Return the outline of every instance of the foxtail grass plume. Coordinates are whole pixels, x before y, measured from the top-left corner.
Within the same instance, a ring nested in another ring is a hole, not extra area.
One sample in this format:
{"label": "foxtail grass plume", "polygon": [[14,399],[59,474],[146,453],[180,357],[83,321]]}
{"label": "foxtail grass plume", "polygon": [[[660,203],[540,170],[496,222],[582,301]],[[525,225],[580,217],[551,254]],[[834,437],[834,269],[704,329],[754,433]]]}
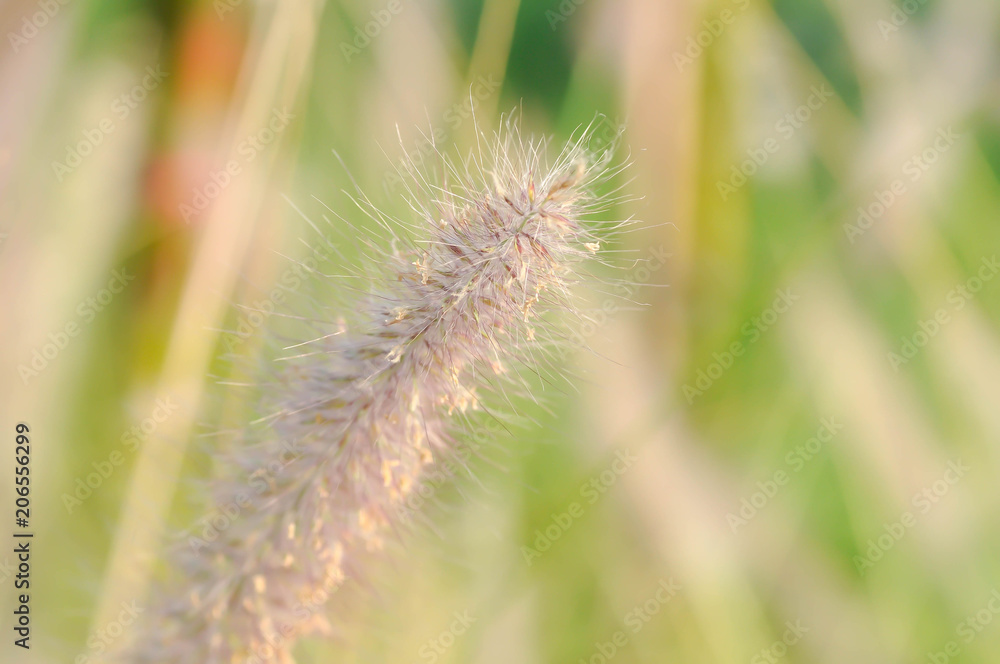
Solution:
{"label": "foxtail grass plume", "polygon": [[[512,406],[509,394],[528,391],[527,372],[561,371],[547,351],[567,338],[566,325],[578,315],[570,292],[583,275],[581,261],[600,260],[602,243],[631,221],[598,224],[590,219],[613,202],[595,191],[622,168],[611,164],[612,149],[592,149],[596,133],[588,127],[549,162],[547,141],[524,141],[516,121],[508,119],[493,137],[479,136],[485,146],[460,161],[443,156],[437,179],[412,164],[404,165],[414,223],[399,222],[360,199],[360,207],[394,235],[379,260],[380,283],[353,305],[349,323],[334,323],[343,311],[327,312],[332,332],[296,346],[267,387],[261,405],[265,426],[248,427],[241,442],[220,462],[228,479],[215,480],[214,495],[219,505],[240,505],[229,526],[211,541],[192,540],[172,557],[177,574],[152,597],[145,629],[127,653],[127,661],[154,664],[290,663],[295,642],[304,635],[332,633],[327,615],[342,584],[363,577],[365,565],[397,531],[398,507],[434,466],[460,452],[474,410],[489,418]],[[256,487],[250,504],[245,504],[247,484]]]}

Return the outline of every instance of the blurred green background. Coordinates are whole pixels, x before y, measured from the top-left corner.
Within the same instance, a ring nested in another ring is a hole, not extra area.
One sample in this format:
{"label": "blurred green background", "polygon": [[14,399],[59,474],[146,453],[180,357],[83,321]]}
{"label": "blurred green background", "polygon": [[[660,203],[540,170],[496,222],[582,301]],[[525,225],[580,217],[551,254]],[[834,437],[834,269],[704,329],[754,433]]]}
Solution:
{"label": "blurred green background", "polygon": [[[429,142],[463,151],[516,106],[526,132],[565,141],[579,125],[601,116],[608,135],[623,123],[622,154],[633,162],[620,183],[634,199],[609,213],[645,221],[614,248],[657,269],[625,272],[642,307],[621,307],[604,323],[576,331],[595,352],[573,353],[574,389],[549,391],[545,409],[523,405],[533,424],[497,442],[495,461],[440,494],[431,522],[376,572],[376,593],[350,610],[343,641],[303,643],[300,662],[831,662],[1000,662],[1000,298],[1000,225],[1000,5],[993,0],[918,1],[456,0],[133,2],[106,0],[9,0],[0,7],[0,186],[1,408],[8,444],[19,420],[32,425],[34,490],[33,647],[28,656],[10,645],[11,554],[0,554],[3,662],[89,662],[129,639],[128,626],[115,626],[123,602],[147,607],[168,529],[198,516],[196,479],[212,475],[211,444],[199,435],[238,417],[216,380],[232,371],[223,355],[258,357],[269,322],[249,318],[254,307],[317,243],[305,219],[349,217],[360,233],[382,237],[344,195],[356,182],[380,208],[406,213],[393,168],[402,155],[430,159]],[[0,458],[3,478],[12,477],[12,452]],[[580,293],[599,309],[601,293]],[[320,269],[338,272],[337,256]]]}

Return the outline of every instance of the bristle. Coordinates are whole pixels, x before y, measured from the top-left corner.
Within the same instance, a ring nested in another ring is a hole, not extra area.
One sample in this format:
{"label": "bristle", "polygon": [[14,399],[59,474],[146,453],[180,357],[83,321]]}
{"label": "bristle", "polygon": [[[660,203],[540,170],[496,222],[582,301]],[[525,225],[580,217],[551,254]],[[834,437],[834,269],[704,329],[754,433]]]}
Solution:
{"label": "bristle", "polygon": [[[247,443],[230,452],[229,468],[265,469],[290,448],[295,456],[281,472],[263,471],[252,499],[214,540],[196,542],[176,557],[177,580],[154,595],[145,631],[128,654],[128,661],[160,664],[289,661],[296,639],[322,627],[315,605],[330,603],[341,585],[356,574],[393,533],[406,497],[417,490],[435,465],[457,453],[468,414],[481,408],[481,395],[506,398],[503,386],[523,385],[522,367],[535,366],[557,334],[545,313],[569,309],[579,261],[592,260],[602,245],[588,216],[608,203],[593,194],[598,183],[612,174],[606,154],[594,155],[586,151],[587,134],[567,146],[550,166],[545,163],[546,142],[523,143],[516,123],[509,122],[485,151],[459,163],[444,159],[446,186],[428,184],[428,176],[409,165],[411,205],[420,219],[417,236],[399,235],[381,258],[382,278],[373,295],[357,303],[358,323],[346,325],[331,313],[340,333],[295,345],[295,357],[287,360],[261,404],[268,421],[265,430],[247,430]],[[221,505],[238,504],[240,486],[220,482],[216,498]],[[371,214],[393,221],[372,208]]]}

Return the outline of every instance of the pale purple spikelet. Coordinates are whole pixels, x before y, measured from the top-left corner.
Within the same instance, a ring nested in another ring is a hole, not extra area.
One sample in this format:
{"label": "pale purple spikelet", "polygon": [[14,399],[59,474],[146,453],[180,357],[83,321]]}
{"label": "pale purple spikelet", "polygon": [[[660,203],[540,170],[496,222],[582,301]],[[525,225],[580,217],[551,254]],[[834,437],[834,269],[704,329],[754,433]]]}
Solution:
{"label": "pale purple spikelet", "polygon": [[[509,121],[484,150],[459,163],[442,157],[442,176],[432,184],[416,167],[409,166],[411,203],[417,223],[395,236],[381,260],[383,278],[355,308],[351,323],[294,349],[295,356],[282,362],[262,401],[265,427],[252,427],[221,463],[230,478],[215,485],[217,504],[228,505],[255,486],[251,502],[215,540],[188,542],[174,562],[180,573],[153,597],[145,631],[128,652],[128,661],[161,664],[185,663],[290,662],[295,641],[304,634],[329,632],[324,606],[346,580],[361,577],[365,562],[398,527],[399,505],[420,483],[426,472],[461,449],[461,430],[482,403],[508,403],[508,391],[524,391],[524,366],[538,371],[550,346],[566,337],[557,314],[573,311],[571,290],[579,278],[581,261],[594,259],[607,235],[629,222],[610,223],[598,233],[590,215],[609,206],[609,199],[596,196],[595,188],[619,171],[610,167],[610,150],[590,151],[593,132],[586,131],[546,165],[546,141],[523,143],[516,122]],[[361,206],[383,225],[400,224],[366,204]]]}

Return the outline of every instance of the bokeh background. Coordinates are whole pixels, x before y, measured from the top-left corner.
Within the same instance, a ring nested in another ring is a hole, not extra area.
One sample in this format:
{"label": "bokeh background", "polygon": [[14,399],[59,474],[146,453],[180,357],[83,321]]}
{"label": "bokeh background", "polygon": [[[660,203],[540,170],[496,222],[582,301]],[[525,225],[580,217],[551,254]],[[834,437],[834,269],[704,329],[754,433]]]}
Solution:
{"label": "bokeh background", "polygon": [[[11,448],[15,422],[28,421],[33,430],[33,638],[30,656],[10,644],[11,553],[0,554],[5,662],[89,662],[129,639],[129,626],[116,624],[123,603],[146,607],[167,532],[197,516],[195,479],[212,475],[211,443],[201,435],[226,420],[225,354],[257,357],[268,322],[249,318],[256,304],[316,243],[306,219],[349,217],[362,234],[379,235],[344,194],[356,182],[381,208],[405,211],[393,168],[405,153],[419,162],[439,147],[464,151],[516,107],[526,133],[554,136],[556,145],[596,118],[610,136],[624,125],[620,153],[633,164],[619,182],[632,199],[611,212],[645,222],[613,247],[655,269],[629,272],[635,302],[580,333],[594,352],[574,352],[565,360],[578,376],[523,412],[536,423],[500,440],[495,463],[441,491],[428,528],[417,531],[376,577],[371,600],[352,608],[342,642],[307,641],[298,652],[301,662],[830,662],[997,662],[1000,649],[1000,279],[995,279],[1000,242],[1000,5],[993,0],[720,0],[317,0],[161,2],[9,0],[0,5],[0,421]],[[3,478],[12,477],[13,449],[0,457]],[[473,622],[451,637],[456,612]],[[580,296],[599,308],[602,295],[584,290]]]}

